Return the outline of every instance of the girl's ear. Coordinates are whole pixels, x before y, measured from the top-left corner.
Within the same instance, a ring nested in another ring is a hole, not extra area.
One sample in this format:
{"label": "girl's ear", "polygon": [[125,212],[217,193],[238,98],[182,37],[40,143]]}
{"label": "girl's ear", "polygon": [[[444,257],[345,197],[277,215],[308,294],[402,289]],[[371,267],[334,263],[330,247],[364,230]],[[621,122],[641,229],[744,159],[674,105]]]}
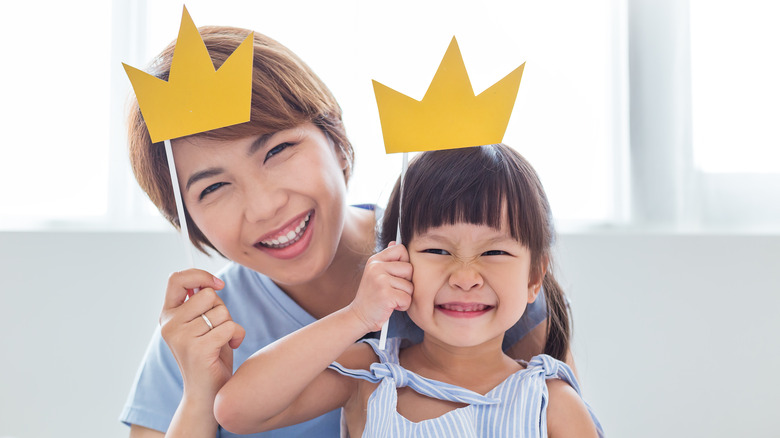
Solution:
{"label": "girl's ear", "polygon": [[538,270],[533,270],[532,276],[529,278],[528,293],[528,303],[534,302],[538,296],[541,290],[544,278],[545,277],[549,260],[548,257],[544,257]]}

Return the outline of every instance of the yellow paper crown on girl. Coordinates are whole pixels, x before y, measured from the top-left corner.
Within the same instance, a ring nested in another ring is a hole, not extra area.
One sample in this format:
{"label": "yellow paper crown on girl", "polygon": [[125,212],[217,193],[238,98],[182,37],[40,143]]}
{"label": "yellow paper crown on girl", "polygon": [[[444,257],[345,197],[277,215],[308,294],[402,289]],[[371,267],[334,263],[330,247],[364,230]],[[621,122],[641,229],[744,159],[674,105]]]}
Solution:
{"label": "yellow paper crown on girl", "polygon": [[249,35],[220,67],[216,70],[203,40],[185,7],[167,82],[133,67],[123,64],[135,92],[143,116],[153,142],[172,139],[249,121],[251,112],[253,61],[253,34]]}
{"label": "yellow paper crown on girl", "polygon": [[373,80],[385,146],[387,153],[447,149],[500,143],[506,130],[516,97],[524,68],[524,63],[485,91],[475,96],[456,40],[454,36],[423,99],[418,101]]}

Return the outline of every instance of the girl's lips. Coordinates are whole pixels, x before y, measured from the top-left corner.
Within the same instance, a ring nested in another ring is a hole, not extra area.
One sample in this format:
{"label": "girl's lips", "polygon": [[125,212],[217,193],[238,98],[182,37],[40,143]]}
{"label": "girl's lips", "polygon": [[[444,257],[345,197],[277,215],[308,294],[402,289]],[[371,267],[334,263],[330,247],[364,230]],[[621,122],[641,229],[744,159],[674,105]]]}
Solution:
{"label": "girl's lips", "polygon": [[488,312],[494,308],[494,306],[478,303],[470,303],[453,302],[434,305],[436,309],[448,316],[459,318],[471,318],[480,316]]}
{"label": "girl's lips", "polygon": [[314,211],[312,210],[294,219],[284,226],[277,230],[268,234],[254,245],[258,249],[273,257],[280,259],[291,259],[297,257],[306,251],[312,239],[314,231],[312,226],[315,216]]}

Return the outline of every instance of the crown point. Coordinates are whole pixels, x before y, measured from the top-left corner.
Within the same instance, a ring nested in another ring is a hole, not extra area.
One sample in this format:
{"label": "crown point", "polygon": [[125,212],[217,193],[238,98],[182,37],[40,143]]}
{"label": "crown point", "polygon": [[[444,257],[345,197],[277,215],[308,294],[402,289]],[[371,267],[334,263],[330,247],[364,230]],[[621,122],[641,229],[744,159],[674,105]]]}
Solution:
{"label": "crown point", "polygon": [[125,70],[131,82],[152,141],[157,142],[199,133],[249,121],[251,114],[253,59],[253,33],[248,36],[216,71],[203,39],[185,7],[167,82],[125,64]]}
{"label": "crown point", "polygon": [[479,95],[475,97],[456,38],[454,36],[422,101],[417,101],[378,82],[373,81],[385,146],[387,153],[445,149],[477,146],[501,142],[513,108],[525,64],[520,66]]}

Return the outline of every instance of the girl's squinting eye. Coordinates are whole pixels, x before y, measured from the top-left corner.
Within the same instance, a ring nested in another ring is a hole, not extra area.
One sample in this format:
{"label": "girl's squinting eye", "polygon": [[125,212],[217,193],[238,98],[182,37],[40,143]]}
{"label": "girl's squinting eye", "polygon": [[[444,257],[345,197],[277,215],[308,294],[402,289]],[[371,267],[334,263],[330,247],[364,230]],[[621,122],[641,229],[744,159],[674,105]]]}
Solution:
{"label": "girl's squinting eye", "polygon": [[203,190],[200,194],[199,196],[199,200],[203,200],[206,196],[213,192],[217,190],[224,185],[228,184],[223,182],[219,182],[210,185]]}
{"label": "girl's squinting eye", "polygon": [[266,162],[272,157],[277,154],[281,152],[285,149],[289,147],[293,146],[296,144],[289,142],[284,142],[272,148],[266,155],[264,159],[264,163]]}
{"label": "girl's squinting eye", "polygon": [[441,249],[432,248],[430,249],[425,249],[420,252],[441,255],[450,255],[450,253],[445,250]]}
{"label": "girl's squinting eye", "polygon": [[501,250],[490,250],[485,252],[481,255],[489,256],[502,255],[509,255],[509,253],[505,251]]}

